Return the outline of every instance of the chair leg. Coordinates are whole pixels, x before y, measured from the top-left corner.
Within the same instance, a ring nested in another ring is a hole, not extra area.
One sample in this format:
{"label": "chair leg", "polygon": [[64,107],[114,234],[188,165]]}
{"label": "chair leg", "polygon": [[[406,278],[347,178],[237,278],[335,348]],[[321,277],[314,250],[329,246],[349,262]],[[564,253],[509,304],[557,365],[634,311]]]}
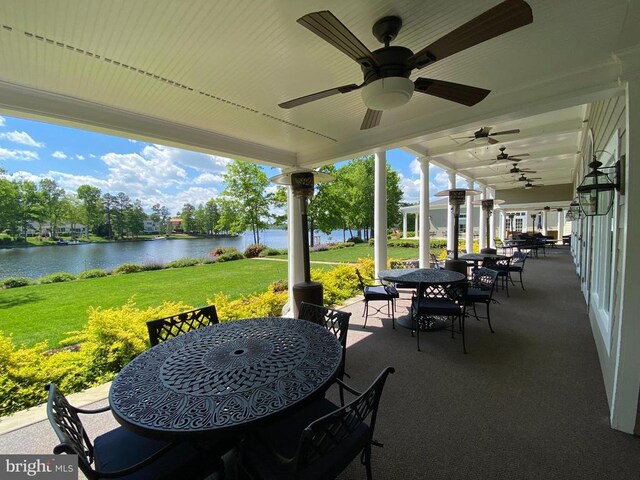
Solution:
{"label": "chair leg", "polygon": [[[495,333],[492,327],[490,319],[490,301],[486,303],[486,304],[487,317],[488,323],[491,333]],[[474,307],[475,309],[475,304]]]}
{"label": "chair leg", "polygon": [[371,461],[371,445],[369,444],[365,447],[364,454],[364,460],[366,472],[367,480],[372,480]]}
{"label": "chair leg", "polygon": [[420,349],[420,343],[419,339],[420,335],[420,326],[419,322],[420,318],[419,315],[416,315],[416,323],[415,325],[416,329],[417,347],[418,351],[422,351]]}
{"label": "chair leg", "polygon": [[365,306],[364,311],[365,321],[363,327],[363,329],[366,328],[367,321],[368,317],[368,302],[369,301],[365,300]]}
{"label": "chair leg", "polygon": [[522,271],[521,269],[519,273],[520,275],[520,281],[522,289],[525,290],[524,285],[522,279]]}
{"label": "chair leg", "polygon": [[473,307],[474,315],[477,321],[480,321],[480,317],[479,319],[476,309],[476,304],[474,301],[472,304]]}
{"label": "chair leg", "polygon": [[461,330],[463,347],[463,353],[465,354],[467,353],[466,349],[465,338],[465,316],[464,312],[461,316],[461,320],[462,328]]}

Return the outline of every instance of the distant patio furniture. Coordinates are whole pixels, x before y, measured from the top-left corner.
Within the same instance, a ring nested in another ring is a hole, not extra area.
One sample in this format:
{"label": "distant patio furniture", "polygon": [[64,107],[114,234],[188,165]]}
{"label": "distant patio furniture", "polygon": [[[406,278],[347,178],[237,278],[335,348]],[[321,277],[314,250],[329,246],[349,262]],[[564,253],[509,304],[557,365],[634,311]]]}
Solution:
{"label": "distant patio furniture", "polygon": [[[365,305],[363,315],[366,319],[362,328],[366,328],[369,311],[369,302],[380,301],[387,303],[388,316],[391,316],[393,329],[395,329],[395,318],[394,314],[395,306],[395,300],[399,298],[399,294],[397,290],[394,286],[386,285],[367,285],[358,269],[355,270],[364,298],[363,300]],[[381,313],[381,310],[384,306],[375,309],[375,313]]]}
{"label": "distant patio furniture", "polygon": [[336,478],[359,455],[366,470],[367,479],[371,480],[371,446],[383,446],[373,438],[380,399],[387,376],[395,370],[391,367],[386,367],[379,375],[370,387],[361,393],[338,380],[336,382],[340,388],[356,396],[354,400],[341,408],[324,398],[318,398],[310,404],[277,422],[264,427],[248,437],[241,450],[240,465],[251,477],[263,480],[287,480],[291,479],[320,480]]}
{"label": "distant patio furniture", "polygon": [[420,283],[416,293],[412,299],[411,304],[411,312],[413,327],[412,332],[416,332],[418,352],[420,349],[420,340],[421,322],[431,323],[433,317],[448,317],[451,322],[451,335],[454,339],[455,321],[458,318],[458,327],[462,335],[463,343],[463,350],[466,354],[466,349],[464,337],[464,326],[465,304],[464,300],[468,285],[466,281],[460,281],[452,283]]}
{"label": "distant patio furniture", "polygon": [[562,240],[562,245],[571,245],[571,235],[563,235]]}
{"label": "distant patio furniture", "polygon": [[[494,300],[492,298],[498,276],[498,272],[485,267],[474,270],[473,276],[466,293],[465,302],[467,306],[472,306],[474,315],[477,320],[481,318],[486,318],[490,329],[491,333],[495,333],[492,327],[490,319],[490,305]],[[476,308],[476,303],[484,303],[486,306],[486,317],[479,317]]]}
{"label": "distant patio furniture", "polygon": [[[507,296],[509,296],[509,286],[510,274],[509,269],[510,261],[510,257],[504,257],[500,258],[496,256],[486,256],[483,260],[483,267],[494,270],[498,273],[498,276],[501,280],[502,289],[506,289]],[[496,291],[497,289],[497,282],[496,285]]]}
{"label": "distant patio furniture", "polygon": [[184,312],[163,318],[149,321],[147,322],[147,326],[151,347],[176,336],[204,326],[214,325],[218,323],[218,319],[216,309],[214,305]]}
{"label": "distant patio furniture", "polygon": [[441,263],[438,259],[436,255],[432,253],[430,253],[430,268],[439,269],[444,269],[443,265]]}
{"label": "distant patio furniture", "polygon": [[122,427],[118,427],[99,436],[92,442],[88,436],[78,414],[95,414],[109,411],[109,406],[93,410],[89,410],[73,407],[55,385],[51,383],[45,387],[48,391],[47,415],[52,427],[61,443],[53,448],[53,454],[77,454],[79,468],[89,480],[108,478],[125,478],[129,480],[160,479],[191,479],[201,478],[220,470],[219,456],[235,446],[231,443],[218,443],[200,439],[199,443],[178,442],[174,443],[144,437]]}

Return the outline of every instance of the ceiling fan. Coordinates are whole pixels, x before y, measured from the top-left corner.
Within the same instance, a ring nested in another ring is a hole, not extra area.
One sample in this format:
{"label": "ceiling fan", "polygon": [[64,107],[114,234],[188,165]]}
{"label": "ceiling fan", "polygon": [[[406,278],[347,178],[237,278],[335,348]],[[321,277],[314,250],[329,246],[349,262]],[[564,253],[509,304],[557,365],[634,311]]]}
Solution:
{"label": "ceiling fan", "polygon": [[537,173],[537,172],[533,170],[523,169],[518,168],[517,163],[513,163],[513,167],[508,172],[512,174],[516,174],[520,173],[523,177],[525,175],[523,174],[528,174]]}
{"label": "ceiling fan", "polygon": [[536,178],[530,177],[526,177],[524,173],[521,173],[520,177],[512,182],[510,183],[529,182],[535,180],[539,180],[542,178],[538,177],[534,177]]}
{"label": "ceiling fan", "polygon": [[[498,135],[502,135],[515,134],[521,131],[518,129],[507,130],[498,132],[490,133],[490,130],[494,127],[482,127],[478,130],[471,136],[457,138],[460,139],[471,139],[461,144],[464,145],[471,142],[478,141],[484,141],[489,144],[492,145],[500,143],[497,139],[491,137]],[[506,158],[498,158],[498,160],[502,160]],[[501,147],[501,150],[505,149],[505,147]],[[499,157],[503,154],[500,154],[496,157]],[[509,159],[508,155],[506,159]]]}
{"label": "ceiling fan", "polygon": [[528,179],[530,180],[524,185],[524,189],[528,189],[537,188],[543,186],[542,184],[536,185],[535,186],[532,182],[532,179]]}
{"label": "ceiling fan", "polygon": [[279,104],[281,108],[288,109],[337,94],[348,93],[362,88],[362,100],[368,108],[360,129],[365,130],[379,125],[383,111],[406,104],[411,98],[414,91],[438,97],[468,106],[472,106],[484,99],[491,91],[485,89],[439,80],[420,77],[412,82],[409,77],[414,69],[421,69],[451,55],[533,22],[531,7],[523,0],[505,0],[415,53],[408,48],[400,46],[390,46],[402,27],[402,19],[396,16],[383,17],[373,25],[373,35],[385,46],[372,52],[344,25],[329,11],[320,11],[307,14],[296,21],[341,51],[360,65],[364,76],[363,83],[340,86],[301,97]]}
{"label": "ceiling fan", "polygon": [[[499,149],[501,153],[496,156],[497,161],[507,161],[518,162],[522,160],[522,159],[517,157],[523,157],[531,155],[528,153],[519,154],[515,155],[509,155],[505,153],[506,147],[503,146]],[[504,132],[498,132],[504,134],[506,133]],[[519,132],[519,129],[514,132]],[[508,131],[506,132],[510,132],[512,131]]]}

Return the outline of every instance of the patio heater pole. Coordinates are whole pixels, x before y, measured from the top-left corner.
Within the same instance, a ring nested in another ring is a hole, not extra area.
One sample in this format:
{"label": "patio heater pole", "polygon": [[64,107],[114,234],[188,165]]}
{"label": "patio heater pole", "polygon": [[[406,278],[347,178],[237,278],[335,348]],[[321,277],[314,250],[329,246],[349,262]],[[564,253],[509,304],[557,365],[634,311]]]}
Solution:
{"label": "patio heater pole", "polygon": [[291,174],[291,186],[294,197],[299,198],[301,203],[303,255],[304,281],[293,285],[294,300],[299,312],[301,303],[305,302],[323,306],[323,287],[321,283],[311,281],[310,274],[309,244],[308,227],[308,200],[313,196],[314,182],[314,176],[312,172],[298,172]]}
{"label": "patio heater pole", "polygon": [[458,243],[459,239],[459,222],[460,206],[465,203],[467,190],[465,189],[449,189],[449,203],[451,207],[453,215],[453,259],[449,259],[445,261],[445,269],[459,272],[465,275],[467,274],[467,265],[465,261],[458,259],[459,249]]}
{"label": "patio heater pole", "polygon": [[490,248],[490,234],[491,236],[490,220],[492,213],[494,205],[494,199],[486,199],[482,201],[482,208],[486,214],[486,239],[485,248],[481,250],[481,253],[486,253],[493,254],[497,253],[497,249]]}

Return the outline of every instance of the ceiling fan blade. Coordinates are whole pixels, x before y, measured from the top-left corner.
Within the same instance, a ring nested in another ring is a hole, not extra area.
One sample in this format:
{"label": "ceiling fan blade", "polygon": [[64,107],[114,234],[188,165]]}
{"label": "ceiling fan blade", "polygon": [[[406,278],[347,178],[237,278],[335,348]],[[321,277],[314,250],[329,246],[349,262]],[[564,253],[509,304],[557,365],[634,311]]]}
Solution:
{"label": "ceiling fan blade", "polygon": [[319,11],[307,14],[298,19],[297,22],[311,31],[361,65],[366,66],[375,66],[377,64],[370,50],[343,24],[329,11]]}
{"label": "ceiling fan blade", "polygon": [[472,106],[483,100],[490,92],[489,90],[471,86],[444,81],[425,78],[417,78],[414,83],[416,91],[448,100],[468,106]]}
{"label": "ceiling fan blade", "polygon": [[352,85],[347,85],[330,89],[324,91],[318,92],[301,97],[279,104],[279,107],[286,109],[289,109],[301,105],[337,94],[342,93],[347,93],[359,89],[363,85],[350,84]]}
{"label": "ceiling fan blade", "polygon": [[360,130],[364,130],[368,129],[373,128],[379,125],[383,111],[368,109],[361,125]]}
{"label": "ceiling fan blade", "polygon": [[442,37],[410,57],[409,62],[413,67],[419,69],[429,64],[444,58],[525,25],[533,22],[533,16],[530,6],[523,0],[506,0],[478,16]]}
{"label": "ceiling fan blade", "polygon": [[492,145],[495,144],[499,143],[499,141],[490,137],[485,137],[487,138],[487,142]]}
{"label": "ceiling fan blade", "polygon": [[[498,135],[513,134],[520,133],[520,130],[518,129],[511,129],[513,130],[509,130],[491,133],[490,135],[494,136]],[[516,156],[518,156],[517,154]]]}

